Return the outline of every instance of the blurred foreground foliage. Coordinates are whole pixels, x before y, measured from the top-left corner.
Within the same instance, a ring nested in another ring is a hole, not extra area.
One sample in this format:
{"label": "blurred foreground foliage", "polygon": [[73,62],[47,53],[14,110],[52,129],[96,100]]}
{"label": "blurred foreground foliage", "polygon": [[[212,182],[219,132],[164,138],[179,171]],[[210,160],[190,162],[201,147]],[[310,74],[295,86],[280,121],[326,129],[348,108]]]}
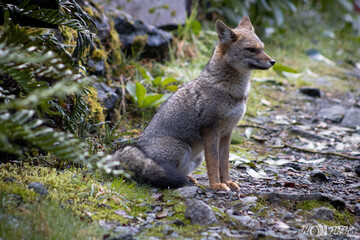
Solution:
{"label": "blurred foreground foliage", "polygon": [[[30,5],[28,0],[18,5],[4,3],[0,5],[4,19],[4,24],[1,28],[0,35],[0,154],[4,160],[14,159],[16,155],[39,156],[40,152],[44,155],[52,154],[62,161],[78,163],[90,166],[95,161],[102,158],[100,153],[89,153],[90,148],[79,139],[78,129],[84,124],[91,124],[91,119],[85,120],[89,111],[84,101],[86,95],[91,94],[87,87],[95,81],[95,77],[88,77],[85,70],[82,66],[81,58],[91,43],[95,28],[94,22],[88,14],[84,12],[74,0],[57,1],[60,7],[58,10],[41,8]],[[11,17],[15,13],[26,16],[73,30],[77,37],[76,45],[70,47],[56,39],[53,32],[44,29],[18,26],[13,24]]]}
{"label": "blurred foreground foliage", "polygon": [[[319,1],[311,0],[246,0],[242,1],[236,0],[212,0],[201,6],[201,12],[207,14],[215,14],[222,17],[230,24],[236,26],[240,20],[242,16],[249,16],[254,26],[260,26],[268,35],[276,31],[281,30],[283,25],[289,23],[289,16],[296,14],[308,14],[313,16],[318,15],[318,23],[323,22],[330,23],[331,27],[342,28],[340,29],[346,30],[353,29],[359,36],[360,32],[360,16],[354,12],[354,4],[352,0],[339,0],[327,1],[323,0]],[[307,23],[298,23],[296,24],[303,25]],[[303,13],[299,13],[299,11],[303,11]],[[306,12],[304,11],[306,7]]]}

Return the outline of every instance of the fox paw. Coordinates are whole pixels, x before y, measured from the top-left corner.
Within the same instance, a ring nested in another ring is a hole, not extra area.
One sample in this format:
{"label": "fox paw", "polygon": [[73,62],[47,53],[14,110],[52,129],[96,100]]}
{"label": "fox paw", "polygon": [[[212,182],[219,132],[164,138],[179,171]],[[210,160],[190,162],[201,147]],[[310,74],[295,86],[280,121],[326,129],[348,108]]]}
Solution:
{"label": "fox paw", "polygon": [[188,180],[194,185],[198,184],[198,181],[194,178],[191,176],[187,176]]}
{"label": "fox paw", "polygon": [[218,191],[228,191],[232,190],[226,185],[228,184],[222,183],[217,183],[213,184],[210,184],[210,188],[213,190]]}
{"label": "fox paw", "polygon": [[230,181],[226,181],[225,184],[233,191],[239,191],[240,189],[240,188],[237,183]]}

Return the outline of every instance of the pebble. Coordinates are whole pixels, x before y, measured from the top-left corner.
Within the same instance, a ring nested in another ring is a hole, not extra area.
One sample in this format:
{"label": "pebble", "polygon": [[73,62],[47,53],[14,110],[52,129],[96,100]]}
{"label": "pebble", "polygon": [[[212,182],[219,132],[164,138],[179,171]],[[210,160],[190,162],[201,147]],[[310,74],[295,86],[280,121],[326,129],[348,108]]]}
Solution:
{"label": "pebble", "polygon": [[38,182],[33,182],[29,183],[28,187],[29,189],[33,189],[34,191],[35,192],[43,196],[48,195],[48,191],[44,185]]}
{"label": "pebble", "polygon": [[321,170],[316,169],[314,170],[310,173],[310,178],[312,182],[328,182],[328,178],[326,176]]}

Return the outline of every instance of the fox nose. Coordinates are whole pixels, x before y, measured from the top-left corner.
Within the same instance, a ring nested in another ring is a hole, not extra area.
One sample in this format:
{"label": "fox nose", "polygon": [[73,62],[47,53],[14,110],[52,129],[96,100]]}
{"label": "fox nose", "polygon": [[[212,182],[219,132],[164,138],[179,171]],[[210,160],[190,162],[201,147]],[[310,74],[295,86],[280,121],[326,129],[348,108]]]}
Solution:
{"label": "fox nose", "polygon": [[273,66],[276,62],[275,60],[270,60],[270,64]]}

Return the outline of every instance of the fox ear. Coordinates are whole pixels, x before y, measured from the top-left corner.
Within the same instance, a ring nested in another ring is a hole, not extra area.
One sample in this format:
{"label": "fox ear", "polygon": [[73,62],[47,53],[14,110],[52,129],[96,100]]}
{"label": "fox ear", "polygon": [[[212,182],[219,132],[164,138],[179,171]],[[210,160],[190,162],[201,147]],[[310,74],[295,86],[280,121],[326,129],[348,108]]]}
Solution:
{"label": "fox ear", "polygon": [[250,20],[249,17],[245,16],[244,16],[239,23],[237,27],[238,28],[242,28],[252,31],[254,31],[254,29],[253,25],[252,25]]}
{"label": "fox ear", "polygon": [[230,43],[237,40],[237,36],[229,27],[225,25],[225,23],[218,19],[215,24],[216,30],[217,31],[220,42],[221,43]]}

